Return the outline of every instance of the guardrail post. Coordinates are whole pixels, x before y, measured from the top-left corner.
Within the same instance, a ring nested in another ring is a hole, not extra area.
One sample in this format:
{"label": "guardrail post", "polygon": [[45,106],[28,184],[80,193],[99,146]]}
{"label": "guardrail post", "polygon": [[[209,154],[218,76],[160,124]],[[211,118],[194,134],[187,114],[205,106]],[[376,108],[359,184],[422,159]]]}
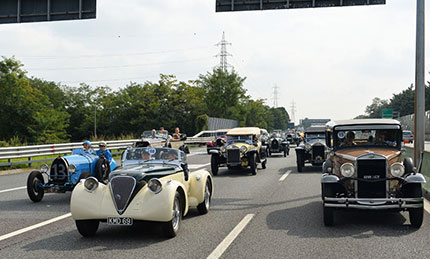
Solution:
{"label": "guardrail post", "polygon": [[8,160],[10,170],[11,168],[12,170],[12,165],[10,157]]}
{"label": "guardrail post", "polygon": [[[28,157],[28,161],[31,161],[32,160],[31,157]],[[32,163],[31,162],[28,163],[29,165],[30,168],[32,165]]]}

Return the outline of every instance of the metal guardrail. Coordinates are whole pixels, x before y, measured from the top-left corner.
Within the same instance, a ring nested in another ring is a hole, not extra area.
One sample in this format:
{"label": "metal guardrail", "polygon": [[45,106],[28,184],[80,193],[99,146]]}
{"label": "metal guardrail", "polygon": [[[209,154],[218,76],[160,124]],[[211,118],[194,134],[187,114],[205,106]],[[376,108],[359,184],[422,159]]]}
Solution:
{"label": "metal guardrail", "polygon": [[[51,144],[43,145],[38,145],[14,147],[10,147],[0,148],[0,160],[7,160],[7,162],[0,162],[0,166],[10,166],[22,164],[29,164],[30,168],[32,163],[45,162],[51,161],[55,158],[35,159],[34,158],[43,156],[58,155],[63,155],[70,154],[74,149],[82,147],[82,142],[76,142],[74,143]],[[106,141],[108,149],[113,150],[119,150],[111,153],[114,155],[119,154],[125,149],[130,146],[135,142],[141,139],[132,139],[130,140],[124,140]],[[190,137],[184,142],[187,144],[204,144],[208,141],[212,140],[214,137]],[[20,161],[11,161],[14,159],[19,159],[22,158],[28,158],[28,160]],[[93,146],[98,146],[99,142],[92,142]]]}

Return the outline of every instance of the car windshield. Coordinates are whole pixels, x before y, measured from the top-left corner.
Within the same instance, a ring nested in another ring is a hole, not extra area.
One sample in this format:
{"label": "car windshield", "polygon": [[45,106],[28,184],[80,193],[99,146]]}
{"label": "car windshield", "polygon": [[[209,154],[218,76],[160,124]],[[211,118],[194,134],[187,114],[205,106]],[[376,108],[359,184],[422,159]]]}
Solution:
{"label": "car windshield", "polygon": [[403,131],[403,135],[406,136],[411,136],[412,134],[412,132],[408,131]]}
{"label": "car windshield", "polygon": [[321,139],[319,140],[324,140],[325,138],[325,133],[323,132],[313,132],[311,133],[305,133],[305,137],[307,141],[311,141]]}
{"label": "car windshield", "polygon": [[353,129],[355,130],[347,130],[335,131],[333,136],[334,138],[334,144],[336,148],[358,147],[362,146],[375,147],[386,147],[401,148],[401,131],[394,129],[373,129],[359,130]]}
{"label": "car windshield", "polygon": [[168,132],[164,130],[163,131],[157,130],[153,131],[150,130],[142,132],[142,136],[144,138],[166,138],[168,134]]}
{"label": "car windshield", "polygon": [[175,149],[163,147],[138,147],[132,148],[127,150],[124,157],[124,161],[136,161],[146,163],[151,163],[155,162],[159,163],[165,161],[184,161],[185,163],[186,158],[182,151]]}
{"label": "car windshield", "polygon": [[244,142],[250,144],[252,144],[252,135],[231,135],[227,136],[227,144],[239,142]]}
{"label": "car windshield", "polygon": [[225,137],[227,132],[225,131],[221,131],[223,132],[216,132],[216,138]]}

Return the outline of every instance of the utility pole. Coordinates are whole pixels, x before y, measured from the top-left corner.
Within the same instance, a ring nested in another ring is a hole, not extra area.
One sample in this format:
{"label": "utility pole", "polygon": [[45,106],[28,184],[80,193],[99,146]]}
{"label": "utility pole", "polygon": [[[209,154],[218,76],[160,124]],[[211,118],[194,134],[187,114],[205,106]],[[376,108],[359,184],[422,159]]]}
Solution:
{"label": "utility pole", "polygon": [[273,107],[276,108],[278,107],[278,88],[276,84],[275,85],[273,88],[274,89],[273,96]]}
{"label": "utility pole", "polygon": [[425,135],[425,122],[424,124],[425,116],[425,69],[425,29],[424,31],[425,23],[425,0],[417,0],[416,12],[416,62],[415,85],[415,103],[414,110],[415,114],[414,119],[415,132],[414,151],[414,163],[417,168],[421,161],[421,155],[424,151]]}
{"label": "utility pole", "polygon": [[227,42],[225,39],[225,34],[223,31],[222,40],[216,44],[216,46],[220,46],[220,53],[216,55],[216,57],[220,57],[220,62],[219,66],[222,70],[222,71],[226,72],[228,67],[230,66],[227,61],[227,57],[229,56],[233,56],[231,54],[227,52],[227,45],[231,45],[231,43]]}
{"label": "utility pole", "polygon": [[94,136],[97,141],[96,123],[96,110],[97,106],[95,104],[94,109]]}
{"label": "utility pole", "polygon": [[294,100],[293,100],[291,104],[290,109],[291,114],[293,123],[295,124],[295,112],[297,111],[296,108]]}

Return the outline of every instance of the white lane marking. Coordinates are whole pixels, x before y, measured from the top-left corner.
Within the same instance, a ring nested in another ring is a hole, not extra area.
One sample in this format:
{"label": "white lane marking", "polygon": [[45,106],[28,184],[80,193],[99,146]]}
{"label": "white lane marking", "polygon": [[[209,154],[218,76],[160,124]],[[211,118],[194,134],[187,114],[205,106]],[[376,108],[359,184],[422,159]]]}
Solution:
{"label": "white lane marking", "polygon": [[0,193],[3,193],[17,190],[26,189],[26,186],[21,186],[23,187],[18,187],[4,190],[0,190]]}
{"label": "white lane marking", "polygon": [[283,174],[279,180],[281,182],[285,180],[292,171],[290,170],[287,171],[287,172]]}
{"label": "white lane marking", "polygon": [[215,249],[207,258],[210,259],[217,259],[221,257],[221,256],[236,238],[247,225],[255,215],[256,214],[247,214],[239,223],[226,237]]}
{"label": "white lane marking", "polygon": [[430,215],[430,202],[426,199],[424,197],[424,208]]}
{"label": "white lane marking", "polygon": [[51,219],[22,229],[0,236],[0,241],[19,235],[32,230],[36,229],[55,222],[69,217],[71,216],[71,213],[67,213],[67,214],[62,215]]}
{"label": "white lane marking", "polygon": [[188,167],[190,169],[197,169],[205,167],[211,164],[209,163],[205,163],[207,164],[189,164]]}

